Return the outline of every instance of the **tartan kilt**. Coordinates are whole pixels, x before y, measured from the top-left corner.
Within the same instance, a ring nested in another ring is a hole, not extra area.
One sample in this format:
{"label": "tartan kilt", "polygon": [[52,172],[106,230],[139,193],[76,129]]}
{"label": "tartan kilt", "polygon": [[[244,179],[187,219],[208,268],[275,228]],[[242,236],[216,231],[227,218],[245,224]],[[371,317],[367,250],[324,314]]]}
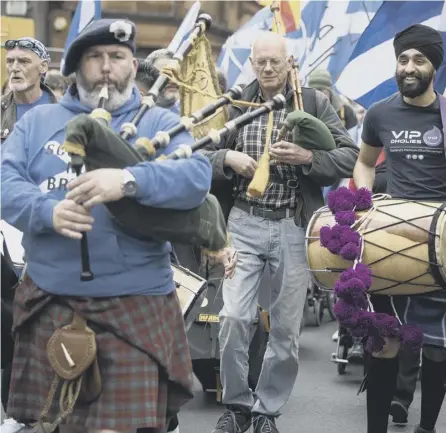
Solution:
{"label": "tartan kilt", "polygon": [[[8,416],[26,423],[33,423],[39,419],[53,379],[55,374],[49,363],[46,352],[46,344],[56,329],[71,323],[74,311],[86,318],[88,325],[96,334],[98,359],[102,380],[102,392],[98,400],[88,405],[77,403],[73,412],[64,423],[68,425],[81,426],[91,429],[108,429],[122,431],[131,431],[142,427],[165,428],[166,417],[177,413],[182,405],[192,398],[192,368],[182,314],[176,293],[163,296],[130,296],[110,298],[78,298],[54,296],[38,288],[28,276],[24,280],[16,290],[14,302],[14,329],[15,345],[9,402],[7,410]],[[59,413],[58,395],[57,393],[47,420],[52,423]]]}

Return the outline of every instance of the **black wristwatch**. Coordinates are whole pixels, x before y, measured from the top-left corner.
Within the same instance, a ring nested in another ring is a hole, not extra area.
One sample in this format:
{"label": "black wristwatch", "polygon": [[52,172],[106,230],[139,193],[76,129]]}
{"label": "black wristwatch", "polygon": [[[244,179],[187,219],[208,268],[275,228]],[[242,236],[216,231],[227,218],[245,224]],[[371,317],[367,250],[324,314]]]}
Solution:
{"label": "black wristwatch", "polygon": [[135,178],[129,171],[124,169],[123,171],[124,175],[124,180],[121,186],[123,193],[124,197],[135,197],[136,195],[137,190],[137,186]]}

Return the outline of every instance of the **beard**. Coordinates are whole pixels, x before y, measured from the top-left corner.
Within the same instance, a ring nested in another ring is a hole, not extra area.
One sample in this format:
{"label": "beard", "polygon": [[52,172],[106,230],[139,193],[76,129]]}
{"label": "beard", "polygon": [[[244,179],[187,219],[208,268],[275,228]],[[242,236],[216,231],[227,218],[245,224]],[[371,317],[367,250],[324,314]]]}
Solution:
{"label": "beard", "polygon": [[[131,69],[121,82],[111,81],[109,83],[114,85],[111,89],[109,86],[109,97],[105,104],[105,110],[111,112],[121,107],[130,99],[133,88],[133,76]],[[76,83],[81,103],[92,109],[98,108],[99,102],[99,96],[103,86],[98,86],[99,82],[91,83],[82,75],[81,71],[76,71]]]}
{"label": "beard", "polygon": [[[428,89],[434,77],[434,69],[428,73],[423,74],[419,73],[407,74],[404,72],[400,74],[396,72],[395,76],[398,88],[401,94],[406,97],[410,98],[414,98],[423,95]],[[410,83],[405,82],[405,77],[413,77],[415,78],[414,82]]]}
{"label": "beard", "polygon": [[31,83],[25,78],[22,79],[22,82],[16,82],[12,81],[12,76],[9,80],[8,84],[8,88],[12,91],[17,92],[23,92],[33,87]]}
{"label": "beard", "polygon": [[11,91],[16,92],[22,92],[28,90],[29,86],[30,87],[28,83],[25,82],[21,83],[11,83],[11,81],[8,85],[8,87]]}

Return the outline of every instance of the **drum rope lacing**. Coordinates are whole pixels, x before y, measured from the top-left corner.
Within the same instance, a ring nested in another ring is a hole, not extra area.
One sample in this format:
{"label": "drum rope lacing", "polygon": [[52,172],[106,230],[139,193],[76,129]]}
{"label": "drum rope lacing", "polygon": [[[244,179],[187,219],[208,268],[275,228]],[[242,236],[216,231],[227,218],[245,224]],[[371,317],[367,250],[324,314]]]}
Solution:
{"label": "drum rope lacing", "polygon": [[[390,339],[397,339],[403,346],[416,350],[422,346],[423,334],[421,330],[410,325],[402,324],[393,304],[392,305],[395,315],[374,312],[369,291],[373,284],[371,263],[363,264],[365,247],[368,242],[366,238],[367,228],[372,221],[371,217],[373,213],[380,212],[379,205],[373,201],[372,195],[368,189],[362,188],[355,192],[349,191],[345,186],[329,193],[327,203],[329,209],[335,220],[335,226],[325,225],[319,229],[319,239],[322,247],[327,248],[331,254],[340,256],[344,260],[354,263],[350,267],[343,269],[336,282],[333,289],[338,299],[334,307],[334,312],[341,325],[348,329],[351,335],[362,338],[367,336],[365,350],[371,353],[382,351]],[[362,211],[366,213],[357,220],[357,213]],[[390,257],[399,253],[391,251]],[[399,225],[398,222],[389,226]]]}
{"label": "drum rope lacing", "polygon": [[[397,205],[394,203],[380,203],[377,207],[376,204],[351,226],[351,228],[358,226],[357,231],[361,233],[361,238],[365,235],[381,231],[393,227],[397,226],[401,223],[405,223],[434,237],[439,237],[439,234],[433,232],[412,222],[431,217],[431,215],[426,215],[410,218],[406,220],[398,216],[386,212],[382,208]],[[427,242],[418,242],[414,244],[396,251],[383,246],[369,240],[365,240],[366,243],[391,253],[367,264],[370,266],[374,265],[392,257],[398,255],[420,262],[427,264],[433,267],[441,267],[440,263],[436,263],[403,253],[415,248],[427,244]],[[395,284],[392,284],[383,288],[374,290],[374,293],[385,291],[404,284],[413,286],[426,287],[436,287],[436,284],[417,283],[413,281],[431,274],[427,271],[410,279],[402,281],[395,280],[387,277],[373,275],[371,276]],[[366,230],[366,224],[370,221],[370,217],[375,212],[379,212],[399,221],[372,229]],[[332,272],[341,273],[345,269],[336,268],[314,269],[309,268],[308,270],[313,273],[322,272]],[[391,198],[391,196],[384,194],[373,195],[374,202]],[[431,209],[436,209],[438,208],[427,203],[420,202],[419,204]],[[317,212],[322,213],[327,211],[329,207],[325,206]],[[307,237],[307,239],[319,240],[319,237]],[[399,203],[411,203],[407,200]]]}

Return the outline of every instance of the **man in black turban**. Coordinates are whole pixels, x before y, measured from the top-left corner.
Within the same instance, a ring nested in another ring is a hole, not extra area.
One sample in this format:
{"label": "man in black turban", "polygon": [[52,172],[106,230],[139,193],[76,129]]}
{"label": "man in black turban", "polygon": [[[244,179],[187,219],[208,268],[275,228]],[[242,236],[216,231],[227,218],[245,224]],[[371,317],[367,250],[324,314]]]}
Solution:
{"label": "man in black turban", "polygon": [[421,24],[417,24],[411,26],[397,34],[394,39],[394,47],[397,60],[396,80],[400,91],[403,96],[410,98],[415,98],[425,93],[429,87],[433,85],[435,73],[442,63],[444,54],[442,37],[440,33],[432,28]]}
{"label": "man in black turban", "polygon": [[[446,203],[446,177],[445,138],[442,132],[444,127],[440,106],[442,96],[435,92],[433,84],[436,73],[443,61],[443,42],[440,32],[423,25],[412,25],[396,35],[394,41],[395,54],[397,59],[396,75],[399,91],[380,101],[375,102],[368,110],[363,122],[362,141],[353,177],[356,187],[372,190],[375,176],[375,165],[384,148],[386,160],[386,193],[396,200]],[[424,336],[422,351],[421,382],[421,405],[420,424],[415,427],[414,433],[434,433],[445,395],[446,369],[446,334],[444,327],[446,291],[423,292],[425,288],[421,287],[414,292],[417,296],[400,295],[391,298],[381,295],[370,295],[374,312],[397,316],[402,322],[416,327]],[[415,358],[415,365],[419,363],[418,352],[408,353],[401,349],[400,340],[383,335],[386,342],[383,349],[370,354],[365,385],[367,392],[367,433],[387,433],[390,413],[395,423],[407,423],[407,407],[399,403],[395,392],[401,359]],[[412,282],[416,280],[423,284],[415,272],[413,280],[408,275],[411,269],[405,269],[399,278]],[[432,271],[439,290],[446,282],[436,271],[437,267],[433,266]],[[432,243],[426,233],[426,243]],[[419,221],[412,221],[416,228]],[[377,269],[372,264],[372,272]],[[388,226],[389,234],[393,230]]]}

